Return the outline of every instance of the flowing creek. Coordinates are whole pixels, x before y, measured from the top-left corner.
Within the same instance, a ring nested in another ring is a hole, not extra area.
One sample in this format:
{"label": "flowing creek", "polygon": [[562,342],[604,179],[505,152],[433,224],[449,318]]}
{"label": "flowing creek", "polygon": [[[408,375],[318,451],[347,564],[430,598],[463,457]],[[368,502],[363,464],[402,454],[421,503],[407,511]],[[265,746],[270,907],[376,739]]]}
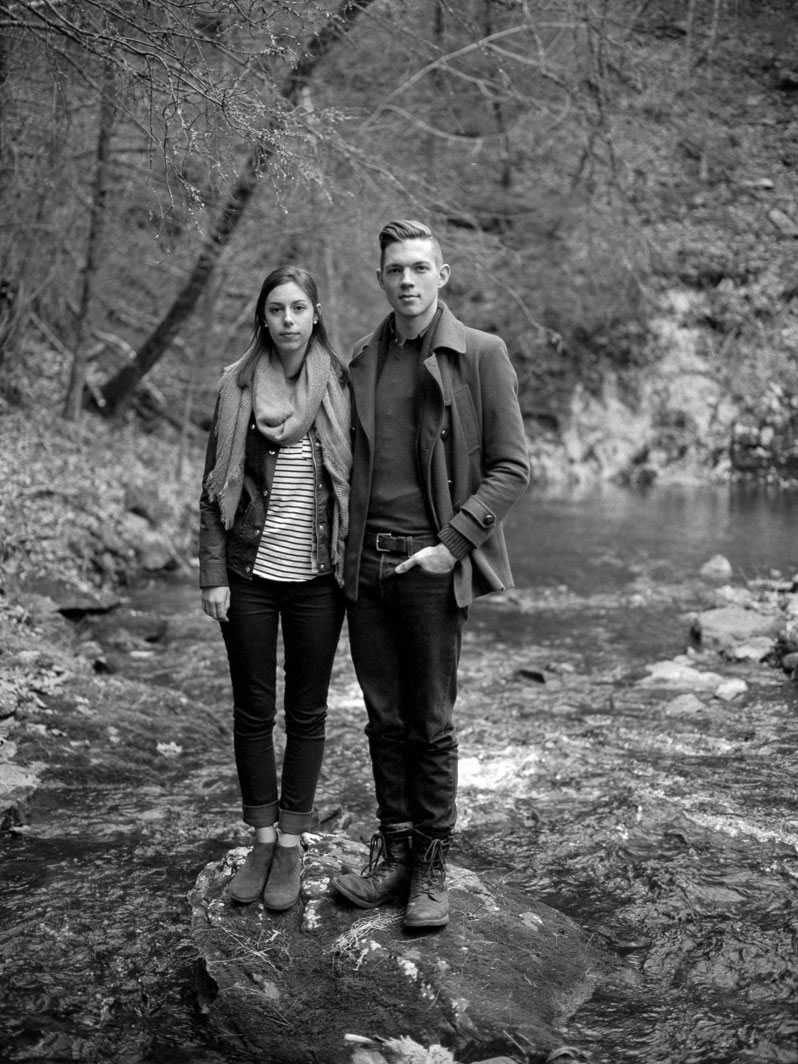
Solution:
{"label": "flowing creek", "polygon": [[[798,688],[784,673],[765,665],[739,667],[750,689],[733,703],[645,686],[645,664],[683,654],[689,642],[689,612],[705,607],[713,591],[697,572],[712,555],[723,552],[735,569],[732,582],[798,570],[794,531],[798,497],[761,491],[672,487],[639,493],[610,488],[562,497],[529,494],[508,525],[517,588],[504,599],[480,602],[472,610],[463,656],[458,714],[462,763],[459,831],[453,859],[497,880],[504,879],[564,912],[626,960],[621,975],[570,1019],[562,1035],[593,1063],[794,1064],[798,1059],[795,970],[798,953]],[[97,625],[112,667],[104,731],[75,740],[90,771],[61,771],[36,793],[21,833],[0,837],[3,996],[0,1002],[0,1061],[76,1060],[120,1064],[250,1064],[244,1046],[213,1044],[196,1003],[186,895],[201,867],[244,839],[230,749],[228,677],[219,632],[201,614],[193,578],[183,575],[133,590],[113,625],[160,624],[165,636],[131,651]],[[330,736],[317,807],[322,828],[370,831],[372,804],[361,707],[344,637],[331,691]],[[113,708],[118,697],[140,720],[139,742],[161,750],[140,765]],[[127,763],[109,760],[122,747]],[[375,1034],[364,1015],[362,1034]]]}

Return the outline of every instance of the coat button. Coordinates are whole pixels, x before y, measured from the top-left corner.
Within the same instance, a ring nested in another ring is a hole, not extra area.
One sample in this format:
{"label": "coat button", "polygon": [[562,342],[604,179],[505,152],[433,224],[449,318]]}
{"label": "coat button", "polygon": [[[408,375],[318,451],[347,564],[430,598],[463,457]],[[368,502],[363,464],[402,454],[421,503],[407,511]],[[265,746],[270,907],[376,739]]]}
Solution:
{"label": "coat button", "polygon": [[484,516],[484,525],[492,525],[495,521],[495,516],[489,513]]}
{"label": "coat button", "polygon": [[449,434],[448,429],[444,428],[441,432],[441,437],[443,440],[447,439]]}

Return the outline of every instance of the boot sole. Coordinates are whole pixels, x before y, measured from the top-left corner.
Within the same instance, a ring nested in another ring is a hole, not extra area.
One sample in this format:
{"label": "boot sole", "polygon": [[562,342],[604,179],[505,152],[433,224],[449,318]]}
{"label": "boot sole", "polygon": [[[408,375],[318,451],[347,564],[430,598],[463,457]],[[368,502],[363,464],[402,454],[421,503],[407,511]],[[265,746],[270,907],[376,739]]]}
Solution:
{"label": "boot sole", "polygon": [[395,904],[399,902],[399,897],[395,894],[376,902],[367,902],[350,892],[345,888],[341,886],[333,879],[331,882],[336,891],[357,907],[364,909],[372,909],[389,904]]}
{"label": "boot sole", "polygon": [[238,904],[251,904],[259,899],[261,892],[256,893],[254,896],[246,898],[235,894],[229,890],[230,898]]}
{"label": "boot sole", "polygon": [[441,928],[449,925],[449,916],[435,920],[415,921],[403,920],[403,928],[406,930],[420,930]]}
{"label": "boot sole", "polygon": [[294,906],[299,901],[299,896],[287,904],[281,904],[277,905],[269,903],[264,899],[264,905],[267,910],[279,912],[286,911]]}

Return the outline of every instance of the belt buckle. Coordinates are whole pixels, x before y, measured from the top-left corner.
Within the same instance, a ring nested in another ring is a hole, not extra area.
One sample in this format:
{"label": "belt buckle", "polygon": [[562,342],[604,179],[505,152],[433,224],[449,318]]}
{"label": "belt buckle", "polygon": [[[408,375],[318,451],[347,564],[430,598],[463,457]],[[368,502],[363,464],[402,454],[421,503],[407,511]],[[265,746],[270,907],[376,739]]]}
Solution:
{"label": "belt buckle", "polygon": [[390,533],[377,533],[375,539],[375,549],[379,552],[391,552],[391,547],[387,546],[382,546],[380,541],[384,537],[390,539],[394,538]]}

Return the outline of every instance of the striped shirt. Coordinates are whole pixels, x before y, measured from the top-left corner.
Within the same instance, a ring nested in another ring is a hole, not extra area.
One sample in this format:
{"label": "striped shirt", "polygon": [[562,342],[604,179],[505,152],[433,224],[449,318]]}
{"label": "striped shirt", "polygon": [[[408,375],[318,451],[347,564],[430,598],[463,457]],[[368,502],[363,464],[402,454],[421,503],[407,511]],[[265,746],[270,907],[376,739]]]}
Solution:
{"label": "striped shirt", "polygon": [[279,449],[272,485],[266,520],[252,572],[257,576],[275,581],[303,581],[311,579],[318,574],[317,560],[314,556],[313,527],[315,519],[315,468],[311,439],[306,435],[300,443]]}

